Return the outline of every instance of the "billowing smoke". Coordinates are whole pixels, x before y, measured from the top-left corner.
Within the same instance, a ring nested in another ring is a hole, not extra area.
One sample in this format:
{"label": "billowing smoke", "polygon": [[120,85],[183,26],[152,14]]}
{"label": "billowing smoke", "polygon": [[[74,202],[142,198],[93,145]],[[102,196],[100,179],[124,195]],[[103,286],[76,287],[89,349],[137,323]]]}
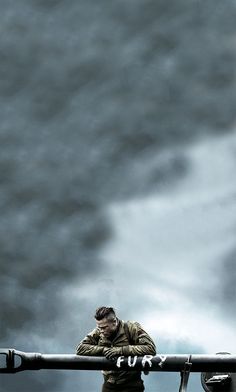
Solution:
{"label": "billowing smoke", "polygon": [[[187,151],[189,146],[200,138],[222,135],[233,131],[235,120],[235,56],[234,45],[236,4],[230,0],[225,8],[220,1],[180,1],[174,5],[168,0],[128,1],[102,1],[23,0],[18,2],[11,0],[1,0],[0,72],[1,76],[0,183],[0,204],[1,208],[0,231],[0,346],[32,351],[51,352],[73,352],[78,339],[93,325],[92,314],[96,301],[102,300],[114,282],[102,254],[103,247],[113,238],[113,227],[105,209],[112,203],[150,195],[154,192],[167,193],[192,171]],[[6,392],[15,390],[15,385],[24,385],[24,391],[58,391],[73,390],[81,376],[60,372],[44,373],[1,377]],[[233,265],[233,257],[229,257],[225,274],[225,285],[222,289],[222,301],[234,301],[234,274],[228,274]],[[99,298],[92,298],[84,284],[93,281]],[[128,317],[128,309],[120,298],[117,304]],[[81,377],[81,385],[86,385],[85,378]]]}

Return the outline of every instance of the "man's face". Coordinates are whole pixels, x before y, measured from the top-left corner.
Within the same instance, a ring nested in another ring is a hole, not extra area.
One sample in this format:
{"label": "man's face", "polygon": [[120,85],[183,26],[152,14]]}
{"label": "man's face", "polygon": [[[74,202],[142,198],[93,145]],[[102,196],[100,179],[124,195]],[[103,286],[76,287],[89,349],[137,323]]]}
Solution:
{"label": "man's face", "polygon": [[103,319],[98,321],[97,319],[96,323],[98,328],[101,332],[104,337],[108,338],[116,331],[118,322],[117,323],[117,319],[113,320],[109,320],[106,318]]}

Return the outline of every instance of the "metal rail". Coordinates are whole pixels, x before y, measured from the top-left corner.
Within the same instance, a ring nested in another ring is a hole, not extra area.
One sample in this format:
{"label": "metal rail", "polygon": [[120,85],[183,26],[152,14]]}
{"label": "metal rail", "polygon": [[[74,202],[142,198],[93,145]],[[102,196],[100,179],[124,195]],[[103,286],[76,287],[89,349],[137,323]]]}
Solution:
{"label": "metal rail", "polygon": [[226,354],[206,355],[198,354],[188,355],[190,354],[172,355],[162,354],[154,356],[148,355],[141,357],[127,357],[121,356],[114,360],[109,360],[104,357],[84,356],[69,354],[53,354],[27,353],[12,349],[0,349],[0,373],[15,373],[26,370],[54,369],[75,370],[141,370],[171,372],[182,372],[182,374],[189,372],[191,367],[191,372],[236,372],[236,355]]}

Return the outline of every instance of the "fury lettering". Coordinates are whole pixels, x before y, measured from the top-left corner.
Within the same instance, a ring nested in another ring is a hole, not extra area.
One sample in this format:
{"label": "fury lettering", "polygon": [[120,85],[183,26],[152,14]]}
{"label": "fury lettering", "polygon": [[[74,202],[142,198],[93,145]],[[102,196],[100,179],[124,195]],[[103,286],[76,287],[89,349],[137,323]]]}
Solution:
{"label": "fury lettering", "polygon": [[135,356],[133,357],[133,361],[132,363],[132,358],[130,355],[128,358],[128,364],[130,367],[134,367],[137,361],[137,356]]}
{"label": "fury lettering", "polygon": [[142,365],[144,368],[147,362],[150,368],[151,366],[152,368],[152,363],[151,361],[153,357],[152,355],[145,355],[142,360]]}
{"label": "fury lettering", "polygon": [[160,357],[161,361],[157,364],[162,368],[167,358],[168,357],[164,355],[160,355]]}
{"label": "fury lettering", "polygon": [[124,356],[121,356],[117,358],[117,362],[116,365],[119,369],[121,366],[121,362],[125,361],[124,360]]}
{"label": "fury lettering", "polygon": [[[147,365],[150,367],[152,367],[152,362],[153,356],[151,355],[144,355],[141,362],[143,368],[147,367]],[[128,359],[127,363],[129,367],[135,367],[135,366],[137,362],[138,356],[133,356],[135,357],[129,356],[128,355]],[[119,369],[125,360],[125,358],[124,356],[120,356],[117,358],[116,365]],[[161,367],[163,366],[161,365],[165,362],[166,358],[165,356],[161,356],[161,361],[158,365]]]}

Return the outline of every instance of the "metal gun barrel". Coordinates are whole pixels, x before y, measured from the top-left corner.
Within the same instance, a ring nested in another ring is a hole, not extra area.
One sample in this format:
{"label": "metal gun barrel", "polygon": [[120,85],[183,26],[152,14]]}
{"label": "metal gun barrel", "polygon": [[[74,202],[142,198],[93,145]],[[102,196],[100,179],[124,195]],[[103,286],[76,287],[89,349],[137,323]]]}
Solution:
{"label": "metal gun barrel", "polygon": [[82,356],[71,354],[53,354],[27,353],[13,349],[0,349],[0,373],[14,373],[26,370],[53,369],[76,370],[140,370],[174,372],[181,372],[185,370],[187,364],[191,363],[191,372],[236,372],[236,355],[226,354],[206,355],[208,354],[162,354],[154,356],[146,355],[142,357],[119,357],[115,360],[109,360],[104,357],[86,356]]}

